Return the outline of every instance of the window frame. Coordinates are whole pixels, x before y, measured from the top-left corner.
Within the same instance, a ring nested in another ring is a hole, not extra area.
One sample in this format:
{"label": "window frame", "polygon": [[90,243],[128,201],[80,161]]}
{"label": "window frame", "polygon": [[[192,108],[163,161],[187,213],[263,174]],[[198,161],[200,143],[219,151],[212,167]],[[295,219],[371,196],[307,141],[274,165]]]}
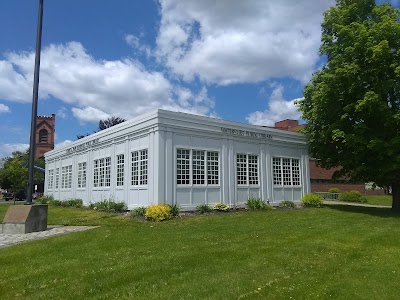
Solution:
{"label": "window frame", "polygon": [[54,169],[49,169],[48,171],[47,188],[49,190],[53,190],[54,186]]}
{"label": "window frame", "polygon": [[81,189],[85,189],[87,186],[87,161],[78,163],[78,167],[77,182],[77,188]]}
{"label": "window frame", "polygon": [[[276,156],[272,156],[272,170],[273,186],[277,188],[279,187],[284,188],[301,188],[302,186],[301,177],[302,179],[301,172],[301,159],[294,157]],[[275,163],[279,160],[279,164]],[[280,174],[276,174],[276,170],[278,173]],[[296,177],[294,175],[296,171]],[[292,163],[296,162],[296,164]]]}
{"label": "window frame", "polygon": [[130,152],[130,187],[132,188],[143,187],[147,187],[149,178],[148,174],[149,168],[149,153],[148,148],[143,148],[135,150]]}
{"label": "window frame", "polygon": [[[260,154],[239,152],[235,154],[236,159],[236,163],[235,167],[236,173],[236,185],[239,187],[260,187]],[[256,172],[250,172],[252,166],[254,170],[254,166],[256,166]],[[240,175],[240,182],[239,179],[239,163],[240,165],[240,172],[242,172]],[[238,161],[239,157],[243,157],[242,158],[242,161]],[[256,162],[254,162],[254,157],[256,157]],[[243,179],[243,178],[245,178],[245,184]],[[251,183],[255,181],[258,183]],[[253,159],[250,161],[250,157]]]}
{"label": "window frame", "polygon": [[[175,150],[175,185],[178,187],[220,187],[221,174],[220,159],[220,150],[208,149],[176,147]],[[179,161],[184,161],[187,163],[180,165],[186,168],[179,167]],[[219,183],[208,183],[211,181],[216,181]],[[186,183],[181,183],[178,181],[183,181]],[[189,157],[181,157],[184,155]],[[186,173],[182,173],[183,170]],[[186,176],[183,179],[182,176]],[[196,179],[195,176],[199,176]],[[181,176],[181,178],[177,177]]]}
{"label": "window frame", "polygon": [[[125,154],[123,153],[116,155],[116,188],[120,188],[124,186],[125,182]],[[122,156],[122,160],[121,158]]]}
{"label": "window frame", "polygon": [[111,160],[111,156],[105,156],[107,157],[97,158],[93,160],[93,188],[110,188],[111,186],[111,167],[112,165]]}

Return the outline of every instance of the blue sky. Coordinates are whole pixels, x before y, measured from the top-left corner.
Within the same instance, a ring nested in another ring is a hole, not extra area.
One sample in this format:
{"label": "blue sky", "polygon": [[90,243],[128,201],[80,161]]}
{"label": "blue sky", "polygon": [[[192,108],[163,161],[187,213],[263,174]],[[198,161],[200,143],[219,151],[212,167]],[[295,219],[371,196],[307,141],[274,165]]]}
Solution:
{"label": "blue sky", "polygon": [[[211,116],[239,122],[271,126],[276,121],[287,118],[300,119],[300,115],[293,103],[295,99],[302,97],[303,87],[313,73],[323,63],[318,54],[321,32],[320,25],[325,10],[334,4],[334,0],[317,1],[313,0],[248,1],[236,0],[135,0],[108,1],[104,0],[44,0],[43,32],[38,115],[56,114],[56,145],[62,145],[76,139],[76,135],[89,133],[96,129],[99,120],[112,116],[129,118],[160,108]],[[29,141],[33,73],[38,4],[36,0],[0,1],[0,157],[8,156],[12,151],[27,149]],[[391,0],[394,6],[400,7],[400,0]]]}

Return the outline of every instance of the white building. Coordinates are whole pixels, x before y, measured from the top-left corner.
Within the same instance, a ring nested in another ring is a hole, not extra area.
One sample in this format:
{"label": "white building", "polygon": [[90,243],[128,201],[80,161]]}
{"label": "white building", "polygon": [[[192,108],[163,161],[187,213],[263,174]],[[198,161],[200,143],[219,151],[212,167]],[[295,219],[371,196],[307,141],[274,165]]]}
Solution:
{"label": "white building", "polygon": [[258,197],[275,205],[283,200],[300,201],[303,195],[310,191],[309,160],[306,139],[302,134],[183,113],[160,110],[153,113],[144,115],[91,135],[60,148],[45,153],[46,168],[45,194],[61,200],[79,198],[86,204],[108,199],[126,202],[129,209],[160,203],[179,204],[183,210],[193,209],[199,204],[206,203],[211,205],[222,202],[232,206],[244,204],[249,197]]}

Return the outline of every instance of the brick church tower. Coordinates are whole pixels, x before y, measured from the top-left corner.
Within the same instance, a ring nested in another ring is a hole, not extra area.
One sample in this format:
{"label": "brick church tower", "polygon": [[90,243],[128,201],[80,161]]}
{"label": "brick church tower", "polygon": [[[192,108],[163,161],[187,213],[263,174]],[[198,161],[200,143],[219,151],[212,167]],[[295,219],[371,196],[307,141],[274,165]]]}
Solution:
{"label": "brick church tower", "polygon": [[35,158],[39,158],[44,156],[44,153],[54,149],[54,145],[55,123],[55,114],[52,114],[52,116],[37,116],[36,121],[36,141],[35,154]]}

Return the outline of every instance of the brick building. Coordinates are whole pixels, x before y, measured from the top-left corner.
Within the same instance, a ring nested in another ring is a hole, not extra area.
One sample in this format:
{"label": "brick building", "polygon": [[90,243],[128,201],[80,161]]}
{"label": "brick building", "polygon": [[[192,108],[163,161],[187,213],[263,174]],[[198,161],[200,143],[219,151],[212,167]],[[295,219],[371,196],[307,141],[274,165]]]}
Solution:
{"label": "brick building", "polygon": [[35,154],[35,158],[39,158],[44,156],[44,153],[54,149],[54,145],[55,123],[55,114],[52,114],[52,116],[37,116],[36,121],[36,141]]}

